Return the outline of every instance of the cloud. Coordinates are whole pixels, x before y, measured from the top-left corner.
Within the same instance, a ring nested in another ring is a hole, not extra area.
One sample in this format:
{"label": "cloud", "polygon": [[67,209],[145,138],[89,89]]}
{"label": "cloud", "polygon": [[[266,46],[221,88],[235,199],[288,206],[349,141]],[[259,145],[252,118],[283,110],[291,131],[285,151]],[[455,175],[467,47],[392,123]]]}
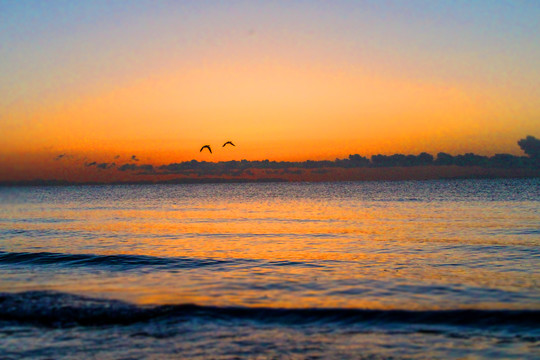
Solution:
{"label": "cloud", "polygon": [[[528,135],[527,138],[517,141],[519,145],[530,157],[521,157],[508,154],[500,154],[490,157],[469,153],[454,156],[443,152],[438,153],[436,159],[430,154],[423,152],[417,155],[408,154],[374,155],[369,158],[356,154],[350,154],[347,158],[331,160],[309,160],[298,162],[259,160],[250,161],[246,160],[237,160],[217,162],[210,162],[194,160],[155,166],[150,164],[139,165],[132,162],[117,166],[115,163],[101,163],[91,162],[84,166],[95,166],[100,169],[108,169],[115,167],[120,171],[131,171],[146,175],[181,175],[185,176],[238,177],[247,175],[252,176],[258,173],[255,169],[263,170],[265,174],[279,174],[300,175],[307,169],[316,174],[323,174],[334,168],[398,167],[427,166],[470,166],[516,168],[534,168],[539,166],[540,150],[540,140]],[[132,155],[129,161],[139,161],[136,155]]]}
{"label": "cloud", "polygon": [[118,167],[119,172],[120,171],[133,171],[137,169],[137,165],[135,164],[124,164]]}
{"label": "cloud", "polygon": [[154,166],[150,164],[136,165],[138,164],[124,164],[118,167],[119,172],[120,171],[140,171],[144,173],[154,173]]}
{"label": "cloud", "polygon": [[456,165],[461,166],[484,166],[489,165],[489,158],[485,156],[477,155],[473,153],[467,153],[463,155],[458,155],[456,156],[454,161]]}
{"label": "cloud", "polygon": [[[529,167],[534,165],[525,159],[511,155],[488,157],[470,153],[453,156],[442,152],[438,154],[436,159],[430,154],[423,152],[417,155],[394,154],[390,155],[374,155],[369,159],[357,154],[351,154],[346,159],[324,160],[309,160],[301,162],[258,160],[251,161],[245,160],[238,161],[210,162],[193,160],[177,163],[172,163],[158,166],[153,174],[160,175],[169,175],[173,174],[190,175],[199,174],[200,176],[207,175],[217,176],[228,175],[232,176],[249,175],[252,169],[261,169],[267,174],[300,174],[303,169],[310,169],[315,170],[335,168],[391,167],[404,167],[438,165],[474,166],[493,167],[504,165],[504,167]],[[131,167],[138,169],[135,165]]]}
{"label": "cloud", "polygon": [[96,161],[92,161],[94,162],[85,163],[85,167],[90,167],[94,166],[99,169],[104,170],[112,168],[116,166],[116,163],[112,162],[113,163],[97,163]]}
{"label": "cloud", "polygon": [[99,169],[108,169],[112,168],[116,166],[117,165],[113,162],[114,163],[100,163],[95,166]]}
{"label": "cloud", "polygon": [[54,159],[55,161],[71,159],[74,159],[81,158],[75,155],[66,153],[62,153],[54,157]]}
{"label": "cloud", "polygon": [[199,169],[202,165],[205,162],[199,162],[196,160],[191,160],[193,161],[189,161],[178,163],[172,163],[167,165],[163,165],[159,166],[159,170],[164,170],[169,173],[179,173],[187,171]]}
{"label": "cloud", "polygon": [[437,157],[434,163],[437,165],[453,165],[454,163],[454,157],[451,155],[443,152],[439,152],[437,155]]}
{"label": "cloud", "polygon": [[526,155],[527,154],[530,158],[539,159],[540,159],[540,140],[535,138],[535,137],[529,135],[524,139],[522,139],[517,142],[520,147]]}
{"label": "cloud", "polygon": [[117,155],[113,158],[115,159],[119,159],[120,157],[120,155]]}
{"label": "cloud", "polygon": [[416,166],[429,165],[433,164],[434,158],[433,156],[427,153],[423,152],[418,155],[406,155],[402,154],[384,155],[373,155],[371,158],[371,163],[373,166],[386,167],[397,166],[401,167]]}

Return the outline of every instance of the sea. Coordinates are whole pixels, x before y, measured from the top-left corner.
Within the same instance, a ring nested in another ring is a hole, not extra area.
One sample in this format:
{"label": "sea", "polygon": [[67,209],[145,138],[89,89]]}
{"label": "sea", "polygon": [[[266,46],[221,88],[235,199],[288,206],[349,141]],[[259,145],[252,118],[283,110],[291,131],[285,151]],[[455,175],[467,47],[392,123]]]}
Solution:
{"label": "sea", "polygon": [[540,178],[370,182],[127,185],[0,187],[0,359],[493,359],[540,359]]}

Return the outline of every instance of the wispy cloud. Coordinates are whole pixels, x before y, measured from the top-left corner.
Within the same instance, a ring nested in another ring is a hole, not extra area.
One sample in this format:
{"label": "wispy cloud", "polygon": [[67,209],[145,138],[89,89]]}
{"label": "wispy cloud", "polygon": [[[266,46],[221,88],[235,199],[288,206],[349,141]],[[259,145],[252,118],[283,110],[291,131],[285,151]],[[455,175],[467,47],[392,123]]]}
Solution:
{"label": "wispy cloud", "polygon": [[112,168],[116,166],[117,165],[113,162],[114,163],[100,163],[95,166],[99,169],[103,169],[104,170]]}
{"label": "wispy cloud", "polygon": [[94,166],[99,169],[104,170],[112,168],[116,166],[116,163],[112,162],[113,163],[97,163],[96,161],[92,161],[94,162],[86,163],[85,164],[86,167],[90,167]]}

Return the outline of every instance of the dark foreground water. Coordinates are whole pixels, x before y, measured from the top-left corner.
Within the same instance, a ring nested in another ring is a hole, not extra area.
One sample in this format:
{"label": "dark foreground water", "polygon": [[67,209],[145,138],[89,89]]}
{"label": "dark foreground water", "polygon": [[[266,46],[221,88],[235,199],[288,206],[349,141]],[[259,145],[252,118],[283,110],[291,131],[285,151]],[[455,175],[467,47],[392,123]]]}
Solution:
{"label": "dark foreground water", "polygon": [[173,358],[355,358],[377,359],[382,358],[540,358],[540,179],[523,180],[473,180],[406,182],[174,185],[0,188],[0,359],[39,358],[89,358],[106,359]]}

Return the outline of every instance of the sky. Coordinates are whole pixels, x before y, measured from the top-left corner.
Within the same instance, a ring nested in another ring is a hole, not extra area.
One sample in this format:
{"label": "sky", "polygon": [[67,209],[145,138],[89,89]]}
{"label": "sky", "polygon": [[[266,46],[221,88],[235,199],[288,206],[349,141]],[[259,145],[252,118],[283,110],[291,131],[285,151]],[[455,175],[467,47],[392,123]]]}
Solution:
{"label": "sky", "polygon": [[[527,135],[540,136],[540,2],[535,0],[417,1],[60,1],[0,0],[0,179],[62,176],[62,171],[75,171],[89,162],[127,162],[135,155],[143,163],[159,165],[196,159],[200,161],[257,160],[297,161],[343,158],[353,153],[362,155],[430,152],[494,154],[503,153],[523,155],[516,142]],[[198,151],[204,144],[211,144],[214,153]],[[237,147],[220,146],[230,139]]]}

